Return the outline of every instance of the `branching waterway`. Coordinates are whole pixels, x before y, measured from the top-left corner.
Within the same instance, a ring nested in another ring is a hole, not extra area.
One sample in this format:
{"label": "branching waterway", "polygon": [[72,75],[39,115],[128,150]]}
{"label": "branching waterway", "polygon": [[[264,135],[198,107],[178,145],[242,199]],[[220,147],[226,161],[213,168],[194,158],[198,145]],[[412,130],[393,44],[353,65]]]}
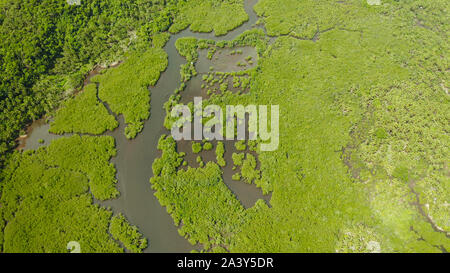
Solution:
{"label": "branching waterway", "polygon": [[[125,123],[122,116],[116,116],[121,125],[115,130],[105,134],[115,138],[117,154],[111,161],[117,169],[117,187],[121,194],[119,198],[103,202],[95,201],[99,205],[111,208],[115,214],[123,213],[133,225],[137,226],[142,234],[149,239],[149,246],[144,252],[188,252],[195,248],[186,239],[179,235],[173,220],[164,207],[159,204],[149,181],[152,175],[152,162],[161,155],[156,146],[160,136],[167,133],[163,126],[165,115],[164,104],[180,85],[180,66],[187,61],[180,55],[175,47],[176,40],[183,37],[195,37],[200,39],[223,40],[231,40],[256,25],[257,17],[252,8],[258,0],[245,0],[245,9],[249,16],[249,20],[238,28],[223,36],[217,37],[212,33],[193,33],[188,29],[172,36],[164,48],[168,55],[169,64],[165,72],[161,76],[156,86],[150,87],[151,97],[151,116],[145,123],[143,131],[133,140],[127,140],[124,134]],[[231,170],[224,169],[224,180],[227,185],[245,207],[253,205],[257,199],[264,199],[269,202],[270,196],[263,196],[261,190],[252,185],[241,182],[231,181]],[[21,148],[28,149],[37,149],[40,145],[47,145],[53,140],[63,136],[58,136],[48,133],[49,125],[41,120],[31,126],[28,137],[24,142]],[[225,143],[226,147],[232,148],[232,143]],[[225,154],[231,158],[231,151]],[[186,94],[187,98],[194,94]],[[40,144],[40,140],[44,140],[44,144]]]}

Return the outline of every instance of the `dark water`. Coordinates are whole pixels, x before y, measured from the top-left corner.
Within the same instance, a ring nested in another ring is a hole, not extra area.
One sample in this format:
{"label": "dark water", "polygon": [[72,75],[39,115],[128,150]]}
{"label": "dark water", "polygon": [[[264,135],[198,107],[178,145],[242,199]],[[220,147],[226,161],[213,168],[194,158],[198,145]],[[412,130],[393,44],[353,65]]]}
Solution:
{"label": "dark water", "polygon": [[[180,66],[187,61],[179,55],[175,47],[175,42],[178,38],[189,36],[201,39],[230,40],[249,29],[256,23],[257,19],[252,7],[258,0],[247,0],[245,4],[245,8],[250,18],[248,22],[224,36],[217,37],[212,34],[193,33],[187,30],[172,36],[164,49],[169,55],[169,65],[167,69],[161,76],[156,86],[151,88],[151,116],[145,123],[143,131],[133,140],[127,140],[124,135],[124,122],[122,116],[117,117],[121,125],[115,131],[105,133],[115,138],[118,154],[112,160],[117,170],[118,188],[121,194],[119,198],[103,202],[95,202],[103,206],[109,207],[116,213],[123,213],[133,225],[137,226],[142,234],[149,239],[149,246],[144,252],[188,252],[195,248],[187,240],[179,235],[177,229],[171,217],[159,203],[155,196],[149,181],[152,176],[152,162],[161,155],[157,148],[157,144],[161,135],[167,133],[163,126],[165,112],[163,105],[180,85]],[[224,171],[224,181],[245,207],[251,207],[259,197],[269,201],[270,197],[262,195],[261,190],[252,185],[230,180],[232,173],[231,169],[232,165],[231,157],[234,147],[232,142],[226,142],[225,146],[227,151],[225,155],[228,164]],[[60,137],[48,133],[48,125],[42,122],[34,126],[27,139],[25,149],[35,149],[40,146],[38,139],[44,139],[47,146],[52,140]],[[239,56],[244,59],[249,55],[253,55],[253,61],[256,62],[256,52],[246,49],[245,53]]]}

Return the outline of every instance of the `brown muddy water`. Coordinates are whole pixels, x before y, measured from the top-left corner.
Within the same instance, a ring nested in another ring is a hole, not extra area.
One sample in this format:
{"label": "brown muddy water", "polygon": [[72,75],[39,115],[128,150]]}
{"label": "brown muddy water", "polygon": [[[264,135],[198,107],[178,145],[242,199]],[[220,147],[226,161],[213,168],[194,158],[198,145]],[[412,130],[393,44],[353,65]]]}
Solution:
{"label": "brown muddy water", "polygon": [[[145,123],[143,131],[133,140],[126,140],[124,133],[125,124],[122,116],[116,116],[120,124],[116,130],[104,134],[114,137],[116,142],[117,156],[110,161],[116,166],[118,183],[117,187],[121,194],[119,198],[103,202],[95,201],[95,203],[111,208],[115,214],[123,213],[132,224],[137,226],[139,230],[149,241],[149,247],[143,252],[189,252],[197,247],[191,245],[186,239],[179,235],[172,218],[159,203],[155,196],[149,181],[153,174],[152,169],[152,162],[161,155],[157,148],[157,144],[161,135],[167,133],[163,126],[165,115],[164,104],[180,85],[180,66],[187,61],[179,55],[175,47],[175,41],[182,37],[195,37],[199,39],[230,40],[247,30],[251,29],[257,21],[257,17],[253,10],[253,6],[258,0],[245,0],[245,7],[250,19],[245,24],[224,36],[217,37],[212,34],[196,33],[186,30],[172,36],[164,49],[168,53],[169,65],[165,72],[161,76],[156,86],[149,88],[151,92],[151,116]],[[232,180],[231,177],[233,173],[231,156],[234,150],[234,142],[226,141],[225,144],[227,165],[224,169],[224,182],[246,208],[251,207],[260,198],[270,202],[270,196],[263,196],[262,191],[255,186]],[[228,50],[218,51],[211,60],[200,58],[199,69],[214,66],[225,72],[251,68],[250,63],[245,67],[236,67],[237,62],[244,62],[246,57],[252,56],[253,63],[257,61],[256,52],[250,48],[240,48],[244,53],[231,55]],[[49,145],[52,140],[62,137],[48,133],[49,126],[42,119],[32,124],[27,131],[27,138],[22,139],[20,148],[25,150],[36,149],[44,145]],[[193,88],[187,89],[180,94],[190,98],[200,90]],[[215,160],[214,149],[203,156],[205,160]],[[179,142],[179,150],[188,149]],[[197,167],[195,156],[192,166]],[[39,144],[39,140],[44,140],[43,144]],[[190,81],[195,84],[196,78]]]}

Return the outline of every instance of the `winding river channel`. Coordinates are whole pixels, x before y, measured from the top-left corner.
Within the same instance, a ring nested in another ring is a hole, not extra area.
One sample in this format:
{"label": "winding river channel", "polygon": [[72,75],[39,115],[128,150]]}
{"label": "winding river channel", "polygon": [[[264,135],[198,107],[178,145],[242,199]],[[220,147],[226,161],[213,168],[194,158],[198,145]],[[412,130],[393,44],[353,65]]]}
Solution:
{"label": "winding river channel", "polygon": [[[186,239],[179,235],[173,220],[164,207],[159,204],[149,181],[152,175],[152,162],[161,155],[157,148],[157,144],[161,135],[167,133],[163,126],[165,115],[164,104],[180,85],[180,66],[187,61],[179,55],[175,47],[176,40],[182,37],[195,37],[200,39],[223,40],[231,40],[245,31],[254,27],[258,18],[252,8],[258,0],[245,0],[245,9],[249,16],[249,20],[238,28],[223,36],[217,37],[212,33],[193,33],[188,29],[172,36],[164,48],[168,55],[169,63],[166,71],[162,73],[157,85],[149,88],[151,92],[151,116],[145,123],[143,131],[133,140],[126,140],[124,133],[124,121],[122,116],[116,116],[120,123],[119,129],[104,134],[114,137],[116,142],[117,156],[110,161],[116,166],[117,172],[118,188],[121,194],[119,198],[103,202],[95,201],[99,205],[111,208],[115,214],[123,213],[132,225],[136,225],[141,233],[149,240],[149,246],[144,252],[188,252],[196,248],[189,243]],[[251,207],[259,198],[270,202],[270,196],[263,196],[261,190],[254,185],[249,185],[242,182],[231,181],[231,167],[224,169],[224,181],[240,201],[245,208]],[[47,145],[54,139],[61,137],[48,133],[49,125],[41,120],[34,123],[30,126],[29,135],[22,148],[27,149],[36,149],[42,145]],[[188,87],[182,94],[183,96],[192,97],[189,90],[197,89]],[[225,142],[226,150],[232,149],[233,143]],[[226,152],[225,157],[231,157],[231,152]],[[38,140],[44,140],[44,144],[40,144]]]}

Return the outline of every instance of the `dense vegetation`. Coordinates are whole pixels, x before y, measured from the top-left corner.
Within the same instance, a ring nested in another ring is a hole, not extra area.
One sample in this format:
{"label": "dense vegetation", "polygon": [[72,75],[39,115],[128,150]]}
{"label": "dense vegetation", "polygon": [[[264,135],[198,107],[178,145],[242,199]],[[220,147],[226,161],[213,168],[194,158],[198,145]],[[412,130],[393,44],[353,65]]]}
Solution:
{"label": "dense vegetation", "polygon": [[97,99],[97,86],[94,84],[88,84],[84,89],[81,94],[77,94],[74,98],[68,99],[61,108],[57,110],[50,125],[50,132],[58,134],[69,133],[89,133],[99,135],[103,133],[107,130],[114,130],[118,125],[118,123],[113,116],[109,114],[107,108]]}
{"label": "dense vegetation", "polygon": [[2,191],[0,212],[2,227],[2,235],[0,242],[3,252],[67,252],[66,247],[69,241],[76,241],[80,243],[82,252],[117,252],[122,251],[118,244],[107,234],[111,212],[94,205],[89,191],[93,193],[96,198],[107,199],[116,196],[118,192],[115,188],[115,168],[109,164],[109,159],[115,152],[113,139],[109,137],[86,137],[74,136],[69,138],[64,138],[54,141],[50,146],[41,148],[36,151],[21,153],[16,152],[10,160],[8,166],[2,173]]}
{"label": "dense vegetation", "polygon": [[241,172],[242,177],[244,178],[246,182],[251,184],[254,181],[259,179],[260,177],[260,171],[256,169],[257,165],[256,159],[252,154],[248,153],[245,159],[242,163]]}
{"label": "dense vegetation", "polygon": [[[449,249],[448,218],[444,220],[443,215],[449,215],[448,199],[450,187],[445,165],[448,157],[448,116],[448,97],[445,90],[448,45],[444,38],[448,30],[444,22],[446,7],[444,1],[384,1],[387,5],[370,7],[362,1],[347,1],[346,5],[324,1],[286,1],[286,5],[279,5],[279,1],[261,0],[255,10],[265,18],[268,34],[279,35],[288,34],[294,38],[279,38],[274,44],[269,57],[263,59],[250,96],[260,103],[280,104],[281,114],[280,135],[281,145],[277,152],[259,154],[263,178],[273,192],[271,203],[273,207],[249,224],[235,240],[234,251],[369,251],[371,243],[376,242],[382,251],[434,252]],[[295,38],[313,38],[314,32],[306,26],[316,26],[322,33],[310,41]],[[344,18],[341,9],[348,10]],[[309,5],[320,6],[310,10]],[[280,233],[284,230],[293,231],[288,233]],[[340,236],[332,235],[339,230]],[[307,16],[297,16],[306,12]]]}
{"label": "dense vegetation", "polygon": [[244,11],[243,0],[191,0],[187,1],[185,0],[179,2],[178,7],[179,12],[175,18],[174,23],[170,28],[171,32],[176,33],[190,26],[190,30],[197,32],[210,32],[214,31],[217,36],[226,34],[229,31],[239,26],[243,23],[248,20],[248,14]]}
{"label": "dense vegetation", "polygon": [[[261,172],[256,169],[256,159],[250,154],[233,154],[235,168],[241,171],[234,174],[232,179],[255,183],[266,192],[272,192],[271,208],[258,203],[248,211],[257,211],[248,218],[241,216],[241,225],[232,218],[228,222],[235,232],[223,248],[230,251],[321,252],[439,252],[450,249],[448,216],[449,212],[448,142],[448,67],[448,27],[445,23],[447,8],[444,1],[386,1],[380,6],[370,6],[364,1],[290,1],[262,0],[254,7],[269,35],[279,36],[270,47],[260,47],[257,71],[250,74],[250,92],[246,94],[223,92],[211,95],[204,104],[280,104],[280,149],[273,152],[258,153]],[[229,45],[229,41],[215,42],[184,38],[177,47],[192,68],[197,58],[197,50],[207,48],[214,54],[214,45]],[[204,86],[222,80],[217,73],[203,74]],[[172,203],[168,186],[157,190],[164,194],[163,205]],[[195,72],[182,68],[182,79],[187,85]],[[174,105],[183,94],[178,90],[166,107]],[[180,182],[176,171],[169,173],[177,188]],[[196,212],[175,217],[178,223]],[[184,187],[191,187],[195,180],[187,178]],[[219,147],[216,160],[221,161],[223,151]],[[242,143],[236,143],[236,148],[245,149]],[[194,176],[194,169],[187,169]]]}
{"label": "dense vegetation", "polygon": [[142,237],[138,230],[136,226],[131,226],[125,217],[121,214],[113,217],[110,225],[109,230],[114,239],[121,241],[127,249],[134,253],[141,253],[143,249],[147,247],[148,243],[147,239]]}
{"label": "dense vegetation", "polygon": [[[198,60],[199,55],[198,50],[203,49],[230,48],[248,46],[255,47],[259,55],[263,55],[267,47],[268,40],[265,35],[264,31],[260,29],[251,29],[243,33],[230,41],[220,41],[216,42],[213,40],[198,39],[191,37],[183,37],[176,40],[175,45],[180,55],[186,58],[186,64],[181,65],[180,71],[181,77],[181,85],[174,93],[165,104],[166,114],[164,125],[166,129],[171,130],[174,120],[170,114],[173,107],[178,104],[181,99],[182,92],[186,87],[186,83],[190,81],[193,77],[198,76],[197,72],[194,65]],[[248,70],[227,73],[221,72],[212,72],[202,75],[202,80],[205,82],[203,88],[209,87],[208,95],[213,95],[211,90],[215,83],[223,84],[227,78],[232,78],[236,83],[235,88],[247,89],[250,81],[247,74],[255,73],[254,69]],[[226,90],[218,95],[228,94],[228,84]],[[188,105],[192,111],[194,105]],[[217,104],[225,106],[218,101]]]}
{"label": "dense vegetation", "polygon": [[[222,169],[226,165],[224,144],[208,145],[194,142],[192,149],[197,158],[198,168],[186,167],[185,154],[177,152],[177,144],[171,137],[162,136],[158,145],[163,154],[153,162],[152,185],[160,202],[172,216],[181,234],[193,244],[201,243],[206,251],[265,252],[449,252],[450,179],[448,173],[449,144],[448,51],[448,6],[445,0],[383,0],[383,5],[370,6],[364,0],[331,1],[319,0],[260,0],[254,8],[268,35],[275,36],[269,44],[265,31],[258,28],[248,31],[231,41],[216,41],[181,38],[175,46],[187,62],[181,68],[181,86],[165,105],[167,113],[180,101],[186,87],[197,74],[195,64],[199,57],[198,50],[208,50],[208,59],[223,47],[253,46],[258,52],[257,66],[247,71],[228,73],[210,72],[202,76],[204,89],[211,89],[204,104],[233,105],[259,104],[280,106],[280,148],[272,152],[259,152],[256,142],[235,142],[235,149],[242,152],[232,154],[235,183],[253,183],[272,196],[269,207],[262,199],[246,210],[224,183]],[[162,48],[170,35],[164,31],[177,32],[188,27],[198,32],[213,31],[218,36],[248,20],[240,1],[83,1],[80,7],[69,7],[62,1],[28,1],[4,1],[0,15],[1,31],[0,52],[1,154],[11,149],[23,124],[56,107],[59,99],[80,85],[84,75],[94,64],[125,60],[119,67],[109,69],[92,80],[98,84],[98,97],[110,105],[113,112],[124,115],[127,125],[126,136],[132,138],[141,131],[143,122],[149,116],[150,98],[149,85],[154,85],[167,65],[167,56]],[[83,252],[122,252],[116,238],[130,251],[139,252],[146,246],[146,241],[122,215],[112,217],[112,213],[93,204],[92,197],[102,200],[117,197],[115,169],[108,161],[115,155],[114,140],[109,137],[74,136],[56,141],[36,151],[12,154],[1,174],[0,246],[4,252],[64,252],[68,241],[80,241]],[[53,130],[58,133],[73,131],[101,133],[115,123],[97,98],[95,86],[87,86],[85,91],[70,99],[56,112]],[[203,162],[201,151],[215,148],[216,162]],[[85,114],[95,112],[97,116],[85,123]],[[231,85],[249,92],[230,92]],[[173,121],[167,116],[165,126],[169,129]]]}
{"label": "dense vegetation", "polygon": [[224,160],[224,156],[225,150],[223,142],[218,142],[215,152],[216,156],[217,164],[222,167],[225,167],[226,165],[226,161]]}
{"label": "dense vegetation", "polygon": [[[65,0],[28,1],[1,1],[0,12],[0,58],[1,62],[0,83],[0,121],[0,154],[2,201],[0,217],[1,247],[5,252],[64,252],[68,240],[80,241],[83,252],[116,252],[122,250],[107,234],[111,213],[92,204],[91,192],[97,199],[103,200],[116,197],[119,193],[115,188],[115,168],[107,162],[115,154],[113,138],[74,137],[57,140],[49,146],[34,152],[16,153],[7,159],[8,154],[16,144],[14,140],[23,132],[24,125],[46,114],[55,115],[50,130],[59,134],[73,132],[78,133],[101,134],[117,127],[117,121],[107,111],[102,102],[107,102],[114,113],[123,114],[128,125],[125,133],[128,138],[133,138],[141,131],[143,122],[149,115],[150,93],[147,89],[150,85],[154,85],[167,65],[167,55],[162,49],[170,36],[167,32],[176,16],[178,28],[182,17],[189,16],[193,30],[200,24],[203,31],[211,26],[219,35],[248,20],[241,1],[222,3],[219,11],[216,0],[204,6],[200,1],[193,2],[152,0],[148,1],[134,0],[125,2],[116,0],[99,1],[95,0],[81,1],[80,5],[68,5]],[[146,241],[120,216],[113,218],[110,230],[129,250],[137,252],[146,247]],[[110,69],[93,79],[98,85],[88,85],[80,94],[72,95],[81,85],[87,72],[97,65],[105,67],[120,60],[125,62],[118,67]],[[192,17],[193,7],[213,11],[222,16],[227,8],[231,8],[240,13],[239,17],[224,16],[220,25],[208,12]],[[67,97],[67,101],[60,105],[60,101]],[[68,235],[58,237],[62,233]]]}
{"label": "dense vegetation", "polygon": [[47,0],[43,1],[29,0],[23,1],[5,0],[0,7],[0,72],[0,121],[0,162],[4,159],[5,153],[15,146],[15,140],[26,123],[37,119],[57,106],[61,98],[80,86],[86,73],[98,64],[106,65],[122,58],[124,52],[136,48],[147,48],[155,35],[168,29],[176,12],[176,1],[148,1],[134,0],[125,2],[118,0],[97,0],[81,1],[81,5],[69,6],[65,0]]}
{"label": "dense vegetation", "polygon": [[344,27],[348,19],[358,16],[358,9],[355,9],[355,4],[359,5],[364,1],[350,1],[346,3],[336,1],[320,0],[305,0],[301,1],[293,0],[285,0],[281,6],[279,1],[267,0],[261,0],[255,5],[254,9],[259,16],[263,17],[262,20],[267,30],[268,35],[273,36],[287,35],[300,38],[311,39],[318,33],[334,28],[338,25]]}
{"label": "dense vegetation", "polygon": [[239,231],[242,224],[250,219],[260,209],[267,206],[262,202],[258,202],[253,209],[245,211],[241,204],[223,182],[221,169],[215,162],[208,162],[205,166],[198,168],[178,169],[183,161],[184,155],[176,152],[176,143],[172,137],[163,135],[159,141],[158,147],[162,152],[162,156],[153,163],[154,176],[151,180],[156,195],[161,205],[165,206],[174,219],[175,225],[180,226],[179,233],[184,236],[193,244],[201,243],[205,250],[222,252],[229,248],[231,235]]}
{"label": "dense vegetation", "polygon": [[[156,48],[163,47],[159,34],[169,29],[178,31],[190,24],[192,29],[200,31],[210,31],[214,29],[218,35],[223,34],[246,21],[248,17],[243,8],[243,0],[229,1],[165,1],[153,0],[149,1],[133,0],[124,2],[119,0],[82,0],[80,5],[68,5],[66,0],[25,1],[5,0],[0,7],[0,61],[1,65],[0,80],[0,106],[3,110],[0,114],[0,154],[3,160],[6,152],[15,146],[15,140],[26,123],[37,119],[55,108],[63,97],[81,85],[84,75],[97,64],[109,64],[123,58],[123,53],[137,48],[146,50],[151,43]],[[107,92],[100,92],[111,102],[113,110],[126,115],[129,120],[127,136],[133,138],[140,130],[142,120],[148,116],[147,109],[141,109],[149,102],[148,95],[138,90],[145,87],[131,87],[131,92],[138,93],[139,100],[130,102],[125,106],[117,102],[118,97],[113,97]],[[146,65],[156,65],[150,78],[141,84],[157,81],[157,74],[166,67],[162,52],[154,52],[162,63],[156,64],[150,59]],[[136,112],[128,113],[123,107],[138,104]]]}
{"label": "dense vegetation", "polygon": [[81,252],[85,253],[96,252],[123,252],[122,248],[113,238],[121,242],[125,248],[133,252],[140,252],[147,247],[147,240],[121,215],[112,217],[112,212],[93,204],[93,199],[91,193],[98,199],[103,200],[115,197],[118,193],[115,187],[115,169],[109,162],[110,157],[115,154],[114,143],[112,137],[95,137],[75,135],[69,138],[64,138],[54,141],[50,146],[23,153],[14,153],[6,169],[2,174],[2,195],[0,201],[0,220],[2,231],[0,238],[0,249],[4,252],[67,252],[66,245],[72,241],[80,242]]}
{"label": "dense vegetation", "polygon": [[[128,57],[125,62],[118,67],[109,69],[104,74],[93,77],[92,81],[99,83],[99,98],[104,101],[110,106],[111,110],[117,114],[123,114],[127,126],[125,130],[125,135],[129,138],[134,138],[143,128],[143,121],[149,118],[150,108],[150,97],[149,86],[155,85],[159,77],[161,72],[165,70],[168,64],[167,55],[161,47],[153,47],[141,54],[136,53]],[[164,45],[164,42],[159,45]]]}

